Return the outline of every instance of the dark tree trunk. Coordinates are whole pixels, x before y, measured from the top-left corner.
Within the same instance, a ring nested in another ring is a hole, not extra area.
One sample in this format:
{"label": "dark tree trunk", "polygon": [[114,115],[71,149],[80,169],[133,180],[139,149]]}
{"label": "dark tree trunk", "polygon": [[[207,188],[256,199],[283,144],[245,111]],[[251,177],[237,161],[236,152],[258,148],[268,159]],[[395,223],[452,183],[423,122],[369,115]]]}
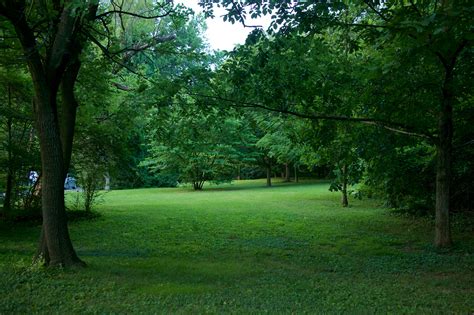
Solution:
{"label": "dark tree trunk", "polygon": [[285,182],[289,182],[291,181],[290,176],[290,169],[288,163],[285,163],[285,175],[284,180]]}
{"label": "dark tree trunk", "polygon": [[272,174],[271,165],[267,165],[266,168],[266,175],[267,173],[266,180],[266,185],[267,187],[271,187],[272,185],[272,181],[271,183],[272,177],[271,179],[272,175],[271,177]]}
{"label": "dark tree trunk", "polygon": [[204,181],[194,181],[193,184],[193,189],[197,191],[200,190],[202,190],[204,183]]}
{"label": "dark tree trunk", "polygon": [[12,209],[11,208],[12,198],[11,200],[12,195],[13,185],[13,175],[12,175],[10,170],[8,170],[6,182],[6,188],[4,201],[3,205],[3,209],[4,215],[7,215],[7,212]]}
{"label": "dark tree trunk", "polygon": [[[42,170],[41,188],[43,223],[40,241],[36,258],[44,258],[46,265],[57,266],[81,266],[85,265],[77,256],[72,246],[68,231],[64,200],[64,178],[70,159],[75,120],[75,109],[77,105],[73,96],[73,89],[79,68],[78,57],[82,48],[79,35],[81,24],[94,19],[99,3],[94,3],[82,8],[72,5],[69,1],[55,2],[58,15],[51,20],[54,25],[47,34],[50,45],[38,47],[36,34],[27,21],[29,14],[25,14],[26,7],[19,2],[11,1],[7,7],[3,2],[0,14],[11,21],[22,47],[32,80],[34,91],[34,114],[40,143]],[[57,105],[57,96],[60,85],[63,80],[62,92],[63,96],[63,107],[59,111]],[[39,2],[39,7],[45,9],[46,3]]]}
{"label": "dark tree trunk", "polygon": [[[13,177],[14,172],[13,168],[12,141],[12,128],[13,122],[11,117],[8,117],[7,122],[7,148],[8,152],[7,163],[7,171],[6,188],[3,209],[5,215],[11,208],[13,185]],[[10,110],[11,108],[11,88],[12,87],[8,86],[8,104]]]}
{"label": "dark tree trunk", "polygon": [[344,164],[341,170],[342,174],[342,186],[341,190],[342,196],[341,202],[342,200],[342,206],[344,207],[348,207],[348,195],[347,190],[348,182],[347,169],[347,165]]}
{"label": "dark tree trunk", "polygon": [[61,87],[61,92],[62,98],[60,116],[60,132],[64,163],[64,177],[67,173],[70,165],[72,151],[73,140],[75,129],[76,116],[78,104],[74,92],[74,87],[80,67],[80,61],[77,61],[69,66],[66,70],[63,77]]}
{"label": "dark tree trunk", "polygon": [[438,130],[439,136],[437,146],[436,188],[435,234],[435,246],[439,248],[448,247],[452,244],[450,228],[449,212],[450,208],[450,193],[452,166],[452,149],[453,127],[453,109],[452,105],[453,99],[452,87],[453,75],[453,67],[445,67],[445,80],[443,85],[441,106],[438,123]]}
{"label": "dark tree trunk", "polygon": [[36,120],[40,143],[42,168],[42,205],[43,223],[40,244],[38,248],[37,257],[45,259],[45,264],[51,266],[63,266],[86,265],[77,256],[73,248],[68,231],[64,200],[64,165],[63,154],[59,132],[59,127],[54,113],[51,109],[55,107],[52,99],[42,99],[36,96]]}
{"label": "dark tree trunk", "polygon": [[294,179],[297,184],[299,182],[298,173],[298,168],[296,164],[294,166]]}

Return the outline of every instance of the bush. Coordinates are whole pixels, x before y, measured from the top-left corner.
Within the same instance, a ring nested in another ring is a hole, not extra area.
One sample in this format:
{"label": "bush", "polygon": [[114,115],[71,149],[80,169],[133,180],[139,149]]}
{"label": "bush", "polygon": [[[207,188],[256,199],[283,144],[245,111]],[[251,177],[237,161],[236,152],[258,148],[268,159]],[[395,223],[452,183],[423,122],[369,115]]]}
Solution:
{"label": "bush", "polygon": [[76,211],[82,210],[89,213],[92,212],[93,208],[99,203],[103,201],[102,196],[104,193],[101,189],[103,182],[103,176],[101,172],[87,171],[82,171],[78,173],[79,187],[78,191],[75,196],[74,200],[72,204],[72,209]]}

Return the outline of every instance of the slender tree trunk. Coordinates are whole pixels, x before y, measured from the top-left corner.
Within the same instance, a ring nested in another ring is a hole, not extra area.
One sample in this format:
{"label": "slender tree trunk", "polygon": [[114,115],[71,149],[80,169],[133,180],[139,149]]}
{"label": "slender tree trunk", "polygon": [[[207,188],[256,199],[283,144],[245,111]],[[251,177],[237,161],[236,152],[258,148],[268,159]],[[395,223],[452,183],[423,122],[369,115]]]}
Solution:
{"label": "slender tree trunk", "polygon": [[298,168],[296,164],[294,166],[294,179],[297,184],[299,182],[298,173]]}
{"label": "slender tree trunk", "polygon": [[344,164],[341,170],[342,172],[342,187],[341,191],[342,195],[342,205],[343,207],[347,207],[348,205],[348,196],[347,191],[348,181],[347,170],[347,166],[348,165]]}
{"label": "slender tree trunk", "polygon": [[439,248],[447,247],[451,246],[452,242],[450,228],[449,212],[450,208],[450,193],[452,166],[452,148],[453,126],[452,116],[453,112],[452,102],[453,102],[452,84],[453,78],[453,68],[446,67],[445,80],[443,86],[443,92],[438,124],[438,130],[439,136],[437,146],[436,188],[435,235],[435,246]]}
{"label": "slender tree trunk", "polygon": [[238,170],[237,168],[238,173],[237,176],[237,180],[241,180],[241,165],[238,165]]}
{"label": "slender tree trunk", "polygon": [[288,163],[285,163],[285,182],[289,182],[291,181],[290,176],[290,169]]}
{"label": "slender tree trunk", "polygon": [[7,175],[6,184],[5,199],[4,197],[3,209],[4,215],[7,215],[8,211],[10,211],[12,207],[12,201],[13,181],[13,174],[12,174],[10,169],[9,168]]}
{"label": "slender tree trunk", "polygon": [[[13,144],[12,139],[12,126],[13,122],[11,117],[8,117],[7,122],[7,148],[8,152],[7,163],[7,175],[6,186],[5,197],[3,206],[3,210],[5,214],[11,209],[12,194],[13,188],[13,177],[14,177],[12,148]],[[8,104],[10,110],[11,108],[11,88],[12,87],[8,86]]]}
{"label": "slender tree trunk", "polygon": [[272,174],[271,165],[268,164],[266,167],[266,175],[267,173],[266,180],[266,185],[267,187],[271,187],[272,185],[272,181],[271,183],[272,178]]}
{"label": "slender tree trunk", "polygon": [[109,191],[110,189],[110,176],[108,172],[104,175],[105,183],[105,185],[104,190]]}

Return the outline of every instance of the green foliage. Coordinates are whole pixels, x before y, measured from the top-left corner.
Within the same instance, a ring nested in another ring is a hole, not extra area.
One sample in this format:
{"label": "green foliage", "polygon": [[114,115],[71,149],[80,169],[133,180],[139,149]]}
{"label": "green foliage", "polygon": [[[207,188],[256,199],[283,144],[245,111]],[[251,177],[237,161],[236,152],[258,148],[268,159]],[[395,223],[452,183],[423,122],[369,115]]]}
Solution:
{"label": "green foliage", "polygon": [[370,194],[384,198],[387,206],[408,212],[424,215],[434,215],[434,208],[435,186],[432,179],[435,173],[434,154],[432,147],[425,145],[412,146],[406,145],[386,150],[382,156],[370,159],[367,176],[364,181],[367,186],[365,193]]}
{"label": "green foliage", "polygon": [[35,248],[39,227],[1,225],[0,278],[0,312],[91,313],[293,313],[404,313],[408,314],[469,313],[474,307],[472,298],[474,251],[472,232],[465,224],[455,225],[454,233],[459,242],[451,252],[436,252],[429,244],[432,220],[389,215],[387,210],[376,206],[376,202],[355,200],[351,208],[340,210],[338,194],[328,192],[328,183],[308,182],[299,184],[275,183],[274,189],[265,189],[261,180],[215,186],[198,194],[183,188],[113,191],[105,196],[106,202],[97,208],[102,215],[98,220],[71,222],[71,236],[79,245],[78,252],[90,265],[84,270],[52,270],[31,266],[31,248]]}
{"label": "green foliage", "polygon": [[179,180],[185,182],[193,184],[194,189],[198,190],[202,189],[204,182],[209,181],[219,182],[228,181],[235,177],[235,165],[245,158],[242,149],[252,145],[250,132],[247,124],[236,116],[225,116],[216,109],[202,109],[195,104],[193,99],[178,95],[170,108],[155,111],[154,115],[150,116],[150,122],[151,130],[149,138],[150,144],[150,156],[144,164],[154,172],[179,174]]}
{"label": "green foliage", "polygon": [[103,201],[103,191],[100,190],[103,188],[104,179],[104,175],[96,170],[88,169],[76,173],[78,180],[79,192],[76,193],[75,200],[73,204],[73,210],[78,211],[92,212],[97,205]]}
{"label": "green foliage", "polygon": [[[409,177],[416,178],[407,185],[400,180],[400,173],[387,171],[382,167],[372,167],[366,174],[367,181],[387,198],[387,204],[416,211],[422,206],[425,211],[433,206],[433,184],[436,180],[435,172],[430,172],[435,155],[428,161],[422,156],[402,167],[404,155],[389,152],[405,151],[408,144],[412,150],[429,145],[428,152],[443,152],[439,144],[452,141],[443,138],[449,131],[451,120],[441,124],[440,119],[453,108],[454,140],[455,147],[453,175],[459,179],[459,186],[454,180],[453,207],[472,210],[472,181],[468,183],[469,166],[472,159],[472,126],[467,125],[472,117],[472,34],[472,4],[463,1],[455,2],[392,4],[388,6],[357,1],[353,3],[339,2],[301,1],[290,6],[290,1],[273,2],[248,0],[237,2],[222,0],[217,2],[228,9],[226,20],[249,23],[251,16],[271,15],[274,30],[269,33],[255,31],[245,44],[235,49],[220,69],[220,84],[227,87],[219,92],[243,107],[263,108],[314,120],[317,134],[305,144],[307,164],[325,161],[334,167],[336,180],[331,188],[339,190],[343,181],[359,183],[366,163],[378,164],[373,158],[380,155],[378,149],[385,146],[389,156],[381,158],[389,170],[406,170]],[[410,136],[414,139],[394,142],[381,129]],[[213,15],[213,3],[202,3],[208,14]],[[373,130],[354,128],[356,122],[372,126]],[[336,127],[322,121],[340,121],[344,128]],[[342,169],[352,170],[352,179],[347,179]],[[380,140],[372,136],[381,137],[379,146],[367,145]],[[448,172],[449,162],[444,171]]]}
{"label": "green foliage", "polygon": [[30,171],[40,171],[39,148],[31,112],[32,87],[22,68],[14,64],[9,66],[0,64],[0,182],[0,190],[5,196],[1,201],[3,205],[3,214],[12,218],[19,217],[40,216],[41,208],[38,196],[34,194],[36,188],[29,180]]}
{"label": "green foliage", "polygon": [[289,163],[299,165],[301,164],[301,156],[303,153],[301,134],[302,122],[294,118],[289,117],[285,119],[281,117],[275,117],[271,118],[267,116],[260,117],[260,123],[262,130],[266,133],[257,141],[257,146],[267,151],[268,156],[276,159],[277,162],[281,164],[287,164]]}

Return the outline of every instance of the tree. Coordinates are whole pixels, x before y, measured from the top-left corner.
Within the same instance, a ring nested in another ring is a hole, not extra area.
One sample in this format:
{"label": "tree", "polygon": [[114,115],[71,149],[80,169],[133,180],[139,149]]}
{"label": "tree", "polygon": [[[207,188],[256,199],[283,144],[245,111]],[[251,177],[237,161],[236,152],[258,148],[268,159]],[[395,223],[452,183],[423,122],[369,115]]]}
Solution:
{"label": "tree", "polygon": [[206,181],[222,182],[232,180],[236,170],[235,165],[245,158],[243,148],[252,145],[251,134],[246,123],[234,115],[224,115],[216,109],[208,108],[203,108],[191,98],[178,94],[169,108],[163,108],[154,112],[150,122],[151,128],[149,140],[150,146],[150,156],[145,164],[155,172],[164,172],[177,174],[182,182],[192,183],[194,190],[201,190]]}
{"label": "tree", "polygon": [[[43,223],[40,243],[37,256],[43,258],[46,264],[52,266],[85,266],[84,262],[78,258],[73,248],[68,231],[65,210],[63,184],[71,158],[77,103],[74,93],[74,88],[81,65],[80,55],[87,43],[92,42],[107,51],[106,47],[90,33],[106,34],[109,30],[106,23],[110,23],[109,17],[115,14],[128,15],[154,20],[171,13],[169,4],[155,3],[152,16],[124,11],[122,7],[111,0],[111,10],[99,13],[99,1],[78,1],[17,1],[1,0],[0,5],[0,14],[3,26],[8,21],[5,31],[11,36],[17,36],[33,83],[35,121],[40,143],[42,168],[42,201]],[[129,49],[139,50],[135,46]],[[109,57],[113,58],[111,53],[107,52]],[[122,52],[130,50],[125,48]]]}
{"label": "tree", "polygon": [[[245,0],[239,1],[221,0],[220,4],[227,8],[229,13],[226,18],[233,22],[249,23],[245,20],[249,13],[252,17],[273,13],[273,27],[279,32],[274,38],[285,36],[301,41],[311,36],[317,38],[319,33],[342,29],[352,29],[356,45],[353,49],[359,62],[351,74],[359,81],[351,87],[360,94],[353,99],[355,105],[350,110],[339,107],[324,95],[324,88],[319,88],[308,94],[312,98],[301,98],[292,103],[264,89],[260,89],[260,98],[254,98],[252,103],[229,97],[229,103],[267,109],[314,120],[329,120],[364,123],[378,126],[390,131],[415,137],[434,146],[436,150],[436,215],[435,244],[438,248],[451,246],[449,218],[452,166],[453,126],[453,109],[459,106],[459,100],[469,95],[465,87],[468,82],[465,71],[461,65],[470,65],[472,39],[472,5],[464,1],[449,1],[400,4],[377,4],[367,1],[359,1],[349,4],[342,2],[330,3],[315,1],[296,2],[288,1],[267,1]],[[337,57],[333,55],[332,61],[318,77],[335,87],[333,95],[350,87],[331,78],[334,73],[328,70],[333,63],[337,64]],[[310,54],[311,50],[307,50],[297,58],[312,65],[320,55]],[[212,3],[203,4],[212,15]],[[258,55],[261,61],[268,49]],[[362,102],[364,94],[370,98],[367,102]],[[299,77],[309,80],[308,75]],[[262,75],[254,81],[263,80]],[[296,93],[303,88],[292,90]],[[312,51],[319,49],[313,45]],[[291,64],[295,59],[288,58]],[[241,62],[238,71],[242,72]],[[266,102],[273,99],[278,101]]]}
{"label": "tree", "polygon": [[290,176],[290,165],[294,166],[295,181],[297,178],[297,167],[299,167],[301,163],[301,157],[303,150],[304,141],[301,137],[300,128],[302,122],[295,119],[284,119],[281,117],[273,117],[273,119],[268,119],[268,116],[267,119],[263,120],[260,123],[266,132],[257,142],[257,146],[266,150],[269,157],[274,159],[280,164],[284,166],[284,180],[287,182],[291,181]]}

